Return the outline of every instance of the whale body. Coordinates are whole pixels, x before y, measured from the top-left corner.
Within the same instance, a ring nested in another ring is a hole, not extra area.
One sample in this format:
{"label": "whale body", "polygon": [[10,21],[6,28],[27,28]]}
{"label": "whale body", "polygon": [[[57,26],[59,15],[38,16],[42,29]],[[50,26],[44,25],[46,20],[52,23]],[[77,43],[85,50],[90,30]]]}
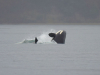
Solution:
{"label": "whale body", "polygon": [[66,35],[66,31],[62,30],[60,30],[56,33],[49,33],[48,35],[53,38],[51,39],[54,40],[56,43],[61,44],[65,44]]}
{"label": "whale body", "polygon": [[[54,41],[59,44],[65,44],[66,35],[66,31],[62,30],[60,30],[56,33],[49,33],[48,35],[53,38],[52,39],[51,41]],[[35,44],[37,44],[38,40],[36,36],[35,39]]]}

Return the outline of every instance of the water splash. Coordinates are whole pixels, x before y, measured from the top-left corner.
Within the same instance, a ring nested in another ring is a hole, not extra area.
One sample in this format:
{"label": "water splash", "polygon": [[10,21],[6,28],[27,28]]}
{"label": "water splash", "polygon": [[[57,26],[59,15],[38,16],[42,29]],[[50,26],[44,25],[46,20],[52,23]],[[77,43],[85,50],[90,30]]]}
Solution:
{"label": "water splash", "polygon": [[[41,33],[41,35],[37,37],[38,41],[37,44],[56,44],[56,42],[54,41],[50,41],[52,40],[51,36],[50,38],[48,34],[52,32],[53,33],[55,33],[55,31],[56,30],[52,29],[48,31],[43,31],[45,32]],[[27,36],[29,37],[23,40],[24,41],[17,43],[20,44],[27,43],[31,43],[35,44],[35,38],[34,39],[32,34],[31,36]],[[33,36],[35,37],[37,36]]]}

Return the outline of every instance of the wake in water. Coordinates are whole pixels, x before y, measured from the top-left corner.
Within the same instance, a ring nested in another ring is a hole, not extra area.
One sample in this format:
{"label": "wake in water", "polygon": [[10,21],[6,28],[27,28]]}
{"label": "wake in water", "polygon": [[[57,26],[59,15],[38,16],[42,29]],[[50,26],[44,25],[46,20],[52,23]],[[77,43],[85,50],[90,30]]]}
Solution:
{"label": "wake in water", "polygon": [[[53,33],[55,33],[55,30],[51,29],[52,30],[44,32],[39,36],[37,38],[38,40],[37,44],[56,44],[56,42],[55,41],[51,41],[52,39],[48,34],[52,32]],[[35,36],[34,38],[31,36],[25,39],[21,42],[20,42],[16,44],[20,44],[31,43],[35,44]]]}

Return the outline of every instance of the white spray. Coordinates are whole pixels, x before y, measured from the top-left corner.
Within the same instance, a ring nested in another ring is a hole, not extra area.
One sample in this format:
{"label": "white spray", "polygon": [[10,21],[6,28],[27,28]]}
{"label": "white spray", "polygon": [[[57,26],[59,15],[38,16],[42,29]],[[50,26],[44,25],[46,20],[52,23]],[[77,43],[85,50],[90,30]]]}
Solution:
{"label": "white spray", "polygon": [[[52,43],[56,43],[54,41],[50,41],[53,39],[47,34],[51,33],[55,33],[55,31],[56,30],[52,29],[51,30],[43,32],[40,36],[37,37],[38,41],[37,43],[39,44],[39,43],[43,44]],[[21,42],[19,43],[35,43],[35,38],[33,38],[37,36],[32,37],[34,36],[32,35],[29,36],[29,37],[25,39]]]}

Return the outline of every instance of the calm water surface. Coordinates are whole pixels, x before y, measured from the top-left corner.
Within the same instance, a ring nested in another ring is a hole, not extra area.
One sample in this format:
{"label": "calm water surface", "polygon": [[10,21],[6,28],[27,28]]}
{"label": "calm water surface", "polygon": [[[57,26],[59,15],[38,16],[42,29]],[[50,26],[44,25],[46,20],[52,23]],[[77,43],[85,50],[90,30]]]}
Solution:
{"label": "calm water surface", "polygon": [[[100,25],[0,25],[0,75],[100,75]],[[31,37],[33,37],[41,35],[42,32],[45,32],[50,30],[53,29],[56,31],[61,30],[61,29],[66,30],[67,34],[66,40],[66,44],[31,44],[33,43],[25,44],[16,44],[16,43],[21,41],[26,38]]]}

